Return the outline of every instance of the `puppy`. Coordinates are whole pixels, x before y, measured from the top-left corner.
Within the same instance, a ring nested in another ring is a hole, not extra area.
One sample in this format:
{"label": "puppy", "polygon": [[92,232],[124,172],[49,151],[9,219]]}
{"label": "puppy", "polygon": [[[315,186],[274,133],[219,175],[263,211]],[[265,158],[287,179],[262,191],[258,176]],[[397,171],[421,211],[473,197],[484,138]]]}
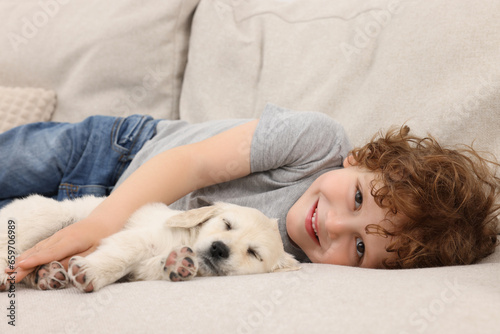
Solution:
{"label": "puppy", "polygon": [[[40,267],[22,281],[28,285],[43,290],[64,288],[71,283],[82,291],[91,292],[122,279],[127,281],[150,280],[182,281],[192,279],[195,275],[206,276],[239,275],[294,270],[299,269],[297,261],[284,251],[276,220],[270,219],[255,209],[224,203],[183,212],[170,209],[164,204],[157,203],[144,206],[132,215],[123,230],[103,240],[97,250],[85,257],[71,257],[67,273],[60,263],[55,261]],[[0,291],[9,290],[11,281],[4,270],[14,264],[15,257],[57,231],[87,216],[102,202],[104,198],[87,197],[59,202],[49,198],[35,195],[15,201],[0,210]]]}

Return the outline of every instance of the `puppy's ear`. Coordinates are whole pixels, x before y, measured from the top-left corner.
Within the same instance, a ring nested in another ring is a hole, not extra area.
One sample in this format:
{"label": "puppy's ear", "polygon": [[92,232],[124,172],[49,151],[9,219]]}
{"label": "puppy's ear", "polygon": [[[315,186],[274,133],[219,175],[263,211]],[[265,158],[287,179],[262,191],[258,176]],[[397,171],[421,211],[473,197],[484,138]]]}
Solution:
{"label": "puppy's ear", "polygon": [[213,205],[189,210],[178,214],[173,216],[166,221],[166,226],[170,227],[174,227],[191,228],[199,225],[207,221],[215,216],[219,213],[219,208],[217,205]]}
{"label": "puppy's ear", "polygon": [[285,252],[284,252],[281,258],[279,259],[277,264],[273,267],[272,272],[276,272],[293,271],[301,269],[300,265],[299,267],[299,262],[291,255]]}

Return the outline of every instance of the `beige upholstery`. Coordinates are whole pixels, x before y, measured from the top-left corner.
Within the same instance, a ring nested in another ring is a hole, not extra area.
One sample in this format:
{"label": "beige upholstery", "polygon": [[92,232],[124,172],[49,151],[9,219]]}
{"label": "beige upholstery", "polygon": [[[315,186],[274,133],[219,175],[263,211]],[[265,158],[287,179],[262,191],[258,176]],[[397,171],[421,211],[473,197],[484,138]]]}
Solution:
{"label": "beige upholstery", "polygon": [[[0,49],[0,86],[42,88],[57,95],[57,106],[52,119],[60,121],[79,121],[92,114],[122,115],[144,113],[163,118],[184,119],[195,122],[219,118],[258,117],[267,102],[298,110],[321,110],[342,122],[355,144],[361,144],[379,130],[406,122],[419,134],[430,132],[446,143],[471,143],[500,155],[500,35],[500,1],[434,0],[200,0],[147,0],[70,1],[64,0],[20,1],[0,1]],[[187,283],[141,282],[112,285],[94,294],[83,294],[74,289],[50,292],[33,291],[17,285],[15,298],[1,295],[0,332],[101,333],[391,333],[498,333],[500,329],[500,259],[498,251],[479,265],[398,271],[364,269],[308,263],[298,272],[234,277],[199,278]],[[16,329],[7,324],[10,301],[16,301]],[[2,126],[9,115],[1,114]],[[44,120],[41,113],[30,117]]]}
{"label": "beige upholstery", "polygon": [[16,126],[28,123],[50,120],[56,107],[56,96],[54,91],[34,88],[6,87],[0,86],[0,113],[1,117],[0,128],[1,133]]}

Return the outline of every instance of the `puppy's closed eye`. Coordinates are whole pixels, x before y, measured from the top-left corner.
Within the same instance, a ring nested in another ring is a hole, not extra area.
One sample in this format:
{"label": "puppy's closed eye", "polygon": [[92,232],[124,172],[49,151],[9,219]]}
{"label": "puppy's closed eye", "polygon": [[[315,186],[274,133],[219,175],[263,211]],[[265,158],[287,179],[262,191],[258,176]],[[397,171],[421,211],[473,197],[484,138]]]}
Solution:
{"label": "puppy's closed eye", "polygon": [[249,249],[248,247],[247,253],[251,256],[262,262],[263,260],[258,252],[254,249],[250,247]]}
{"label": "puppy's closed eye", "polygon": [[226,230],[230,230],[234,227],[233,226],[230,221],[226,220],[228,219],[223,219],[224,225],[225,223]]}

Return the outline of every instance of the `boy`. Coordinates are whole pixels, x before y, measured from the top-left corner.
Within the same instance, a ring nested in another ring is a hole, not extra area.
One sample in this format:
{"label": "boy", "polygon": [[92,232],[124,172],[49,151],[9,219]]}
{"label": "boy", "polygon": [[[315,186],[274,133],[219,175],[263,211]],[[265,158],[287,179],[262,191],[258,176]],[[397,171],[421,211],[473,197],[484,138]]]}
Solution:
{"label": "boy", "polygon": [[[181,121],[154,121],[146,117],[131,117],[124,120],[105,117],[95,117],[75,125],[48,123],[17,128],[0,136],[0,155],[9,157],[0,170],[0,200],[6,201],[35,192],[60,199],[88,194],[104,195],[114,188],[110,195],[89,217],[60,231],[18,257],[17,282],[38,265],[89,253],[95,249],[101,239],[119,231],[132,213],[146,203],[162,201],[175,209],[188,209],[220,201],[255,207],[271,217],[278,218],[285,249],[299,260],[374,268],[402,268],[473,263],[493,252],[496,245],[496,223],[499,180],[489,169],[486,162],[473,151],[468,155],[457,151],[441,149],[434,140],[407,137],[408,128],[392,132],[352,152],[342,127],[325,115],[318,113],[297,113],[269,105],[259,120],[229,120],[190,125]],[[111,146],[104,145],[111,140]]]}

